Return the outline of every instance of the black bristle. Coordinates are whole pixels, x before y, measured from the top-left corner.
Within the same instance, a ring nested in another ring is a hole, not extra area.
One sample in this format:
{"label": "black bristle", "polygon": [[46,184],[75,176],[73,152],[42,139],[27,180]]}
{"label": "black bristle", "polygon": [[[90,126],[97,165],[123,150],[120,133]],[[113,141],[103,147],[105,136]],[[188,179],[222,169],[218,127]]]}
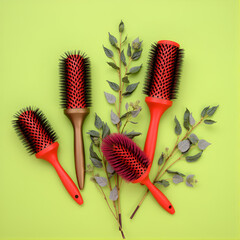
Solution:
{"label": "black bristle", "polygon": [[79,55],[83,58],[84,62],[84,73],[85,71],[84,78],[84,95],[85,99],[86,107],[91,107],[92,104],[91,99],[91,82],[90,65],[90,61],[89,57],[86,56],[86,54],[76,50],[74,51],[65,52],[63,56],[61,56],[60,63],[59,62],[60,76],[60,106],[64,109],[66,108],[67,104],[67,86],[66,88],[67,80],[66,60],[70,55]]}
{"label": "black bristle", "polygon": [[[39,133],[39,136],[34,138],[29,132],[26,128],[22,127],[20,123],[19,117],[24,113],[27,111],[31,111],[34,112],[34,116],[36,117],[40,124],[41,129],[44,129],[50,142],[55,142],[58,138],[55,131],[54,131],[52,127],[43,113],[40,109],[35,107],[30,106],[25,108],[24,108],[19,111],[13,116],[14,118],[12,121],[13,128],[14,128],[18,136],[22,142],[29,154],[35,154],[39,152],[39,148],[44,148],[47,144],[43,141],[47,138],[41,139],[42,136]],[[40,144],[39,143],[41,142],[41,146],[39,146]],[[34,129],[33,127],[30,131]]]}

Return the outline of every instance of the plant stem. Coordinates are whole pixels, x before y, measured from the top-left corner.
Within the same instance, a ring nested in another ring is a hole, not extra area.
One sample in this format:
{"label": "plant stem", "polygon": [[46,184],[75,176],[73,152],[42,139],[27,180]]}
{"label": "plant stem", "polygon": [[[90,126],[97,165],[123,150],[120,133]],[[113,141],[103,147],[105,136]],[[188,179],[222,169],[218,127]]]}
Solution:
{"label": "plant stem", "polygon": [[[183,138],[179,141],[179,136],[178,136],[175,144],[171,152],[165,161],[162,167],[159,166],[157,173],[153,181],[154,184],[155,182],[155,181],[159,180],[170,167],[182,158],[183,154],[181,154],[181,156],[166,168],[162,174],[161,173],[164,168],[166,164],[173,155],[177,149],[178,143],[186,139],[194,129],[202,123],[205,117],[202,117],[198,123],[194,125],[191,129],[187,131]],[[149,190],[147,190],[138,204],[130,218],[130,219],[134,219],[133,218],[140,207],[148,194]]]}

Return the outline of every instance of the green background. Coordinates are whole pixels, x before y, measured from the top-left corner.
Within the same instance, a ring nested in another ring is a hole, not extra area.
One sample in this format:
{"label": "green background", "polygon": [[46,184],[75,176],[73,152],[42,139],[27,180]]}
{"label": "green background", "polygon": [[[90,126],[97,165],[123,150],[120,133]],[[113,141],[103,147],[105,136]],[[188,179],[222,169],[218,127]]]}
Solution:
{"label": "green background", "polygon": [[[187,106],[197,120],[203,107],[210,105],[221,105],[214,116],[217,124],[210,126],[201,126],[195,133],[212,143],[199,161],[191,164],[182,160],[173,168],[188,174],[195,174],[199,182],[195,188],[189,188],[183,183],[163,190],[174,205],[177,213],[173,216],[163,211],[149,195],[133,221],[129,220],[129,216],[145,190],[142,185],[124,184],[122,190],[123,227],[128,238],[190,239],[240,239],[239,222],[239,158],[238,149],[239,117],[238,113],[239,49],[239,8],[237,0],[197,0],[119,1],[47,0],[35,1],[0,0],[0,16],[1,30],[0,43],[1,122],[0,201],[0,239],[47,239],[120,238],[117,227],[102,197],[87,176],[85,188],[82,194],[85,201],[83,206],[76,205],[65,191],[54,170],[48,163],[28,155],[11,127],[12,115],[21,108],[30,105],[41,107],[59,136],[59,161],[76,183],[73,156],[73,133],[71,124],[59,106],[59,58],[65,51],[79,49],[84,51],[91,57],[93,106],[84,126],[84,132],[93,128],[94,112],[98,113],[102,119],[109,122],[110,128],[114,130],[109,117],[111,106],[107,104],[103,91],[111,92],[106,80],[117,81],[117,74],[106,64],[108,60],[103,51],[102,44],[110,48],[108,40],[108,31],[117,36],[119,21],[123,19],[129,40],[133,40],[139,36],[143,41],[143,53],[141,59],[131,65],[144,64],[140,73],[132,78],[132,82],[140,81],[138,88],[128,101],[140,99],[143,110],[137,119],[139,126],[128,126],[127,130],[141,131],[143,136],[136,138],[136,142],[143,148],[149,120],[149,113],[141,93],[147,64],[148,52],[152,43],[162,39],[177,41],[186,50],[178,99],[164,115],[161,121],[156,152],[156,159],[167,145],[170,149],[175,141],[173,116],[181,118]],[[87,164],[89,161],[89,137],[84,133]],[[156,170],[156,161],[152,171]]]}

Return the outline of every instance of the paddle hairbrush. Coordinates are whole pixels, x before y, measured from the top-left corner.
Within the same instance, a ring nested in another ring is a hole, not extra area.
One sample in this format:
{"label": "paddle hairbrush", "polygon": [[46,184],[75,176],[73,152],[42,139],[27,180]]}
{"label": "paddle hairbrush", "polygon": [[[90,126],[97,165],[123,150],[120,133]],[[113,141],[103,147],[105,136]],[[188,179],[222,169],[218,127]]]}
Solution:
{"label": "paddle hairbrush", "polygon": [[34,154],[38,158],[43,159],[51,163],[57,172],[62,182],[66,189],[74,200],[79,204],[83,204],[83,200],[79,191],[77,187],[68,175],[61,166],[58,160],[57,153],[58,148],[59,144],[56,142],[57,138],[56,134],[43,114],[38,108],[34,110],[31,106],[26,108],[21,110],[14,116],[13,125],[18,135],[22,141],[26,148],[30,154]]}
{"label": "paddle hairbrush", "polygon": [[149,172],[151,168],[151,162],[144,152],[130,139],[126,136],[121,134],[112,134],[105,138],[104,137],[101,147],[101,149],[105,157],[117,174],[118,174],[126,180],[135,183],[140,183],[146,185],[154,197],[161,206],[169,213],[174,214],[175,210],[170,202],[163,193],[150,182],[149,177]]}
{"label": "paddle hairbrush", "polygon": [[60,84],[61,106],[65,109],[64,112],[71,121],[74,128],[74,144],[75,166],[78,184],[81,190],[84,187],[85,169],[84,146],[82,136],[82,128],[83,122],[85,118],[89,113],[89,108],[91,104],[90,95],[90,64],[89,59],[84,54],[80,55],[80,52],[76,53],[66,53],[64,57],[60,61],[60,73],[61,77]]}
{"label": "paddle hairbrush", "polygon": [[183,50],[179,48],[179,44],[175,42],[166,40],[163,40],[152,46],[148,66],[148,70],[145,82],[143,93],[149,96],[145,98],[145,99],[150,111],[151,118],[149,127],[145,143],[144,151],[147,155],[151,161],[153,161],[157,139],[158,129],[160,119],[162,115],[172,104],[171,100],[176,98],[177,90],[179,81],[181,65],[183,56]]}

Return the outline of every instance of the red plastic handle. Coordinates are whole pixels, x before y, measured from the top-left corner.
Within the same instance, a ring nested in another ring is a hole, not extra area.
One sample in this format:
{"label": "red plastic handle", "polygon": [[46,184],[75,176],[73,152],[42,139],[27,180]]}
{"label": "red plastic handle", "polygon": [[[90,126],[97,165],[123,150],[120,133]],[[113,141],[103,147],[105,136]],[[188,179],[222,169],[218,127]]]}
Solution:
{"label": "red plastic handle", "polygon": [[152,97],[146,97],[145,100],[149,108],[151,117],[147,135],[144,148],[144,151],[150,160],[151,161],[153,161],[154,157],[158,133],[159,122],[162,115],[171,105],[172,107],[172,101],[168,100],[160,99]]}
{"label": "red plastic handle", "polygon": [[153,185],[149,179],[149,177],[146,177],[141,183],[147,186],[150,191],[159,204],[168,212],[171,214],[174,214],[175,212],[174,208],[171,203],[167,198],[158,188]]}
{"label": "red plastic handle", "polygon": [[56,142],[36,154],[36,157],[39,158],[46,160],[52,164],[61,180],[66,189],[71,196],[79,205],[83,204],[83,200],[81,195],[76,185],[75,184],[66,172],[59,163],[57,155],[57,151],[59,144]]}

